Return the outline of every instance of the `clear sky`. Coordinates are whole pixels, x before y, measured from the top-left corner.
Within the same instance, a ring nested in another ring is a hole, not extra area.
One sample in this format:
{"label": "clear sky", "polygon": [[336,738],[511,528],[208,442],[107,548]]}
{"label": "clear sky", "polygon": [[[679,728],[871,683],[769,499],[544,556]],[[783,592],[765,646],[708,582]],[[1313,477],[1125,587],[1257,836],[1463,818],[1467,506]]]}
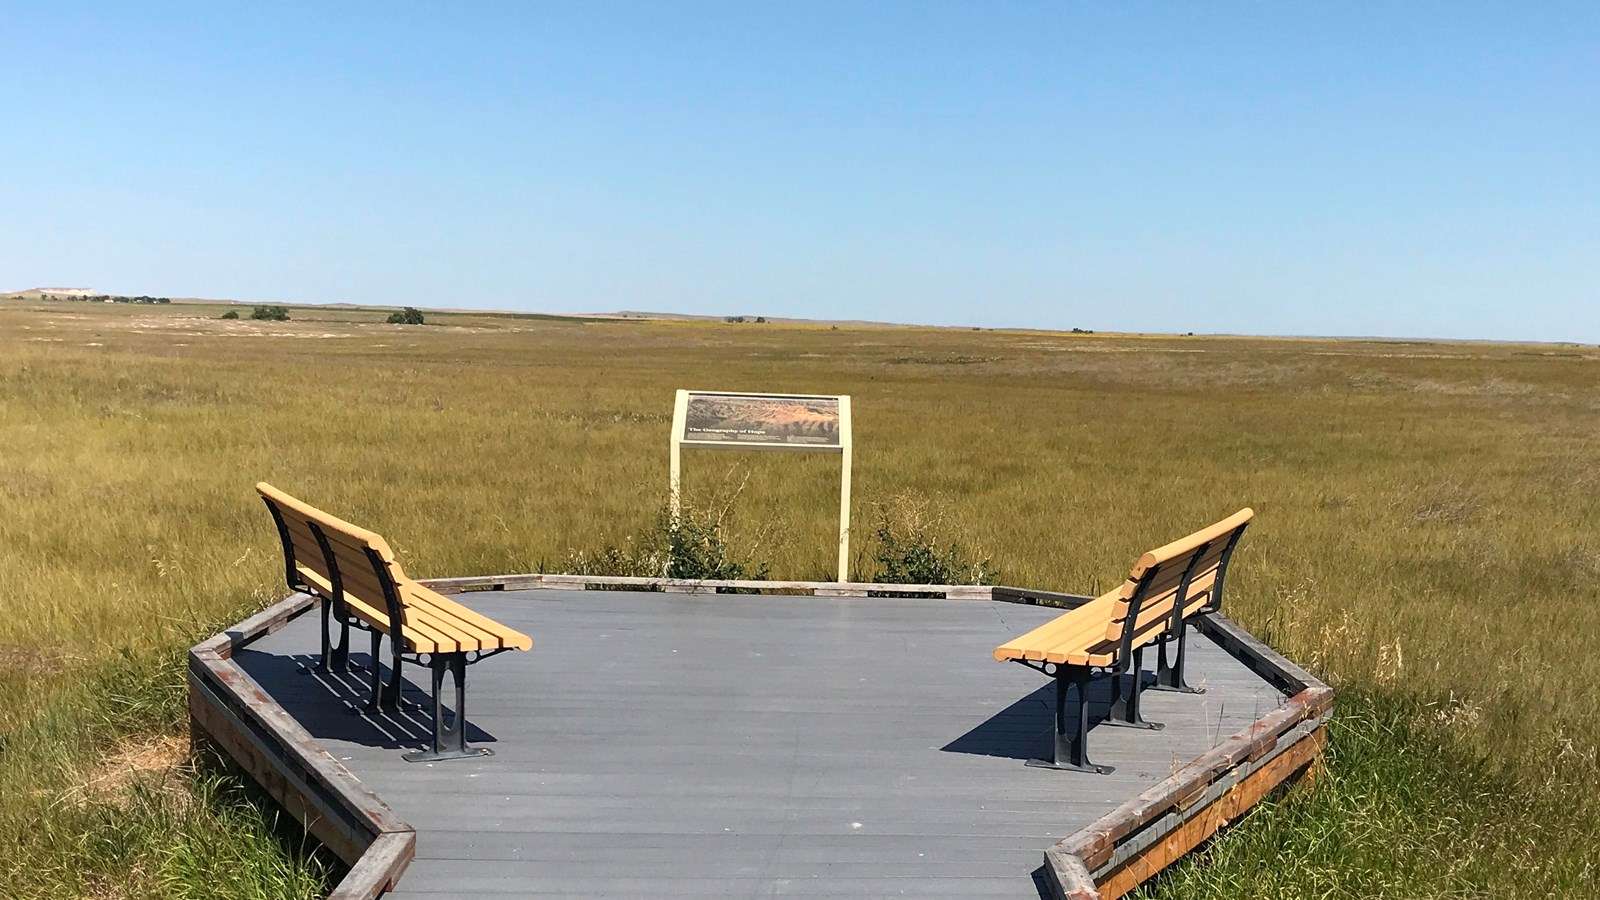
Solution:
{"label": "clear sky", "polygon": [[1111,330],[1507,338],[1600,342],[1600,3],[822,3],[463,3],[81,4],[0,1],[0,290],[80,285],[108,292],[300,302],[396,303],[553,311],[646,310]]}

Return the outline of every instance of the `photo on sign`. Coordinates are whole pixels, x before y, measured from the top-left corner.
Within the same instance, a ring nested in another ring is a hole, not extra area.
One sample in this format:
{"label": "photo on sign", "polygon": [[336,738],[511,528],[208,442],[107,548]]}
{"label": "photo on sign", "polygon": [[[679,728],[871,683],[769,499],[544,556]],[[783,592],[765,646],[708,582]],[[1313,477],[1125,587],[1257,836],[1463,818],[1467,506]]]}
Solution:
{"label": "photo on sign", "polygon": [[840,445],[840,411],[838,398],[735,396],[689,393],[687,400],[684,440],[701,442],[778,444],[835,447]]}

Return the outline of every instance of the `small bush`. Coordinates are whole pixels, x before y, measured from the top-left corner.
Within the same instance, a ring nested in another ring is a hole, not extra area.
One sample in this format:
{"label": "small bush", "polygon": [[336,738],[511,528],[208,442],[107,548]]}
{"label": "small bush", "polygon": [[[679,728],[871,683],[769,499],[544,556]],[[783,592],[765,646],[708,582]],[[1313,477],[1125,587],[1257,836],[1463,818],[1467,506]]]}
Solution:
{"label": "small bush", "polygon": [[388,324],[419,325],[425,324],[424,315],[421,310],[406,305],[402,310],[390,314],[386,320]]}
{"label": "small bush", "polygon": [[725,530],[731,519],[732,505],[710,512],[685,509],[675,529],[669,516],[664,524],[667,538],[667,572],[669,577],[696,580],[766,579],[768,575],[767,564],[752,565],[735,561]]}
{"label": "small bush", "polygon": [[742,482],[736,487],[725,489],[709,504],[702,506],[685,501],[675,524],[669,505],[662,507],[649,527],[637,535],[627,538],[621,545],[609,544],[596,551],[570,551],[562,569],[569,574],[681,579],[698,581],[715,580],[766,579],[769,575],[769,564],[739,560],[729,535],[735,516],[735,502],[743,487]]}
{"label": "small bush", "polygon": [[290,317],[287,307],[280,305],[259,305],[254,307],[250,318],[256,320],[279,321],[288,321]]}
{"label": "small bush", "polygon": [[236,320],[240,318],[239,314],[237,310],[228,310],[220,316],[221,319]]}
{"label": "small bush", "polygon": [[973,559],[957,541],[948,538],[946,524],[927,499],[907,493],[895,496],[877,509],[878,522],[873,537],[878,570],[872,580],[877,583],[907,584],[993,584],[998,576],[989,558]]}

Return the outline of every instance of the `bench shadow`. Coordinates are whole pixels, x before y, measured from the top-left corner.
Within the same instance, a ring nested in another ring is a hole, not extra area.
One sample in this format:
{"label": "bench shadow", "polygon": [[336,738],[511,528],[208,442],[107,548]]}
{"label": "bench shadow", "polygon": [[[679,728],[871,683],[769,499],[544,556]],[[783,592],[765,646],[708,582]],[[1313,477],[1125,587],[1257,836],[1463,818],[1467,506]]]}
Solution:
{"label": "bench shadow", "polygon": [[[402,669],[401,708],[378,715],[365,714],[364,707],[370,696],[369,671],[362,670],[345,673],[320,673],[309,671],[319,661],[315,654],[281,655],[242,650],[232,658],[314,738],[340,741],[376,748],[401,750],[425,747],[432,743],[432,698],[428,690],[410,681],[412,672],[427,673],[426,669],[408,665]],[[467,719],[465,739],[470,744],[496,743],[496,738]],[[372,662],[368,653],[350,653],[351,662],[366,667]]]}
{"label": "bench shadow", "polygon": [[[1047,755],[1050,749],[1054,724],[1055,685],[1048,679],[1040,687],[941,748],[945,752],[959,753],[1025,760]],[[1088,688],[1090,731],[1107,717],[1112,699],[1112,678],[1104,677],[1093,680]],[[1154,672],[1142,671],[1142,684],[1147,687],[1155,682]]]}

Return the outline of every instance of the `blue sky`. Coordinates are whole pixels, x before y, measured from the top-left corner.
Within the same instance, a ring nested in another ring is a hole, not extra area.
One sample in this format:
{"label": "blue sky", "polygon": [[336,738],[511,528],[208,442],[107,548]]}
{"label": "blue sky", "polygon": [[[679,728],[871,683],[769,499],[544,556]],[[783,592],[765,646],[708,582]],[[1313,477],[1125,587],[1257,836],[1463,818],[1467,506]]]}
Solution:
{"label": "blue sky", "polygon": [[113,292],[299,302],[395,303],[557,311],[650,310],[1108,330],[1504,338],[1600,342],[1600,4],[1344,3],[681,3],[193,5],[0,4],[0,290],[79,285]]}

